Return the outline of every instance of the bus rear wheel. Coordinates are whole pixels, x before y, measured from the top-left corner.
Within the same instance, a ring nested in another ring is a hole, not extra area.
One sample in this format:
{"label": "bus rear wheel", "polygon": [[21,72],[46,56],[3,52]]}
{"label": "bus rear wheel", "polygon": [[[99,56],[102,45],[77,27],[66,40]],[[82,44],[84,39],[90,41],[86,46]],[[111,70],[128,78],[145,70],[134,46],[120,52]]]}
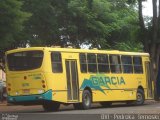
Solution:
{"label": "bus rear wheel", "polygon": [[145,100],[144,91],[142,89],[138,89],[137,92],[136,98],[135,105],[143,105],[143,104]]}
{"label": "bus rear wheel", "polygon": [[51,102],[53,101],[47,102],[49,101],[45,102],[44,101],[43,107],[45,111],[58,111],[60,106],[60,103],[56,102]]}

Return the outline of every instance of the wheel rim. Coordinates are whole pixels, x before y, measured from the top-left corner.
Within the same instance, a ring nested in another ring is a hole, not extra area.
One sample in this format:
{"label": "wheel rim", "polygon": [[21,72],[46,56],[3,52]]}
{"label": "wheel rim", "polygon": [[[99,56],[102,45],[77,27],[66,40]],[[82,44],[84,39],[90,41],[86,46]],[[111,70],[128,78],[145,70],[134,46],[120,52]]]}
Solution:
{"label": "wheel rim", "polygon": [[90,102],[90,99],[88,94],[85,94],[84,98],[84,102],[86,106],[89,106]]}
{"label": "wheel rim", "polygon": [[143,97],[141,93],[137,93],[137,102],[142,102],[143,101]]}

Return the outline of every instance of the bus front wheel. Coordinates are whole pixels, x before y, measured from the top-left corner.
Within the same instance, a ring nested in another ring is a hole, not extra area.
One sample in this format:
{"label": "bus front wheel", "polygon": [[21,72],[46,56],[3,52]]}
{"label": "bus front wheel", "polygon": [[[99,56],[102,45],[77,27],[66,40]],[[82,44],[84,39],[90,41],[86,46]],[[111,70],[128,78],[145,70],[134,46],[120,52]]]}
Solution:
{"label": "bus front wheel", "polygon": [[58,111],[60,106],[60,103],[56,102],[51,102],[53,101],[47,102],[49,101],[45,102],[44,101],[43,107],[45,111]]}

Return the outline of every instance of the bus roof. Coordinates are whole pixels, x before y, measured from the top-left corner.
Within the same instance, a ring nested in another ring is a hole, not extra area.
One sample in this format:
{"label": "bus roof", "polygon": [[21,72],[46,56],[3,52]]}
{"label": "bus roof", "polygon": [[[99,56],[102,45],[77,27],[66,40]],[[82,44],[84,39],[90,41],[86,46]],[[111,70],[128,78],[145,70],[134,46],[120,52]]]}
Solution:
{"label": "bus roof", "polygon": [[140,52],[130,52],[115,50],[105,50],[91,49],[87,50],[89,49],[82,49],[68,48],[52,47],[30,47],[28,48],[20,48],[7,51],[6,54],[8,54],[16,52],[24,51],[37,50],[41,50],[45,51],[43,50],[54,51],[66,52],[79,53],[95,53],[110,54],[115,54],[130,55],[136,55],[145,56],[149,56],[149,55],[148,53]]}

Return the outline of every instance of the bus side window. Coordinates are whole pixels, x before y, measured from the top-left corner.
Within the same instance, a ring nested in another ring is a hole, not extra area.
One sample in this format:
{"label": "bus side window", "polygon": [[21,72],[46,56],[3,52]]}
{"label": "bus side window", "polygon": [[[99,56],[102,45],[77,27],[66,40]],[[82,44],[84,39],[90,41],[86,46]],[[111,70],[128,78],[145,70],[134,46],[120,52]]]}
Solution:
{"label": "bus side window", "polygon": [[98,68],[99,73],[109,73],[110,72],[109,67],[108,59],[108,55],[102,54],[97,54]]}
{"label": "bus side window", "polygon": [[87,67],[86,54],[84,53],[80,53],[79,56],[80,60],[80,64],[81,72],[83,73],[87,73]]}
{"label": "bus side window", "polygon": [[87,56],[88,68],[88,72],[95,73],[97,72],[97,65],[96,58],[96,54],[90,53],[88,53]]}
{"label": "bus side window", "polygon": [[51,55],[52,68],[52,72],[55,73],[62,73],[63,69],[62,71],[62,62],[61,53],[59,52],[52,52]]}
{"label": "bus side window", "polygon": [[136,73],[141,73],[139,74],[143,73],[142,59],[141,57],[133,57],[134,71]]}
{"label": "bus side window", "polygon": [[125,55],[121,56],[121,58],[123,69],[123,73],[133,73],[132,59],[132,57],[130,56],[123,56]]}
{"label": "bus side window", "polygon": [[120,60],[120,56],[118,55],[111,55],[109,56],[110,62],[110,68],[112,73],[121,73],[121,67]]}

